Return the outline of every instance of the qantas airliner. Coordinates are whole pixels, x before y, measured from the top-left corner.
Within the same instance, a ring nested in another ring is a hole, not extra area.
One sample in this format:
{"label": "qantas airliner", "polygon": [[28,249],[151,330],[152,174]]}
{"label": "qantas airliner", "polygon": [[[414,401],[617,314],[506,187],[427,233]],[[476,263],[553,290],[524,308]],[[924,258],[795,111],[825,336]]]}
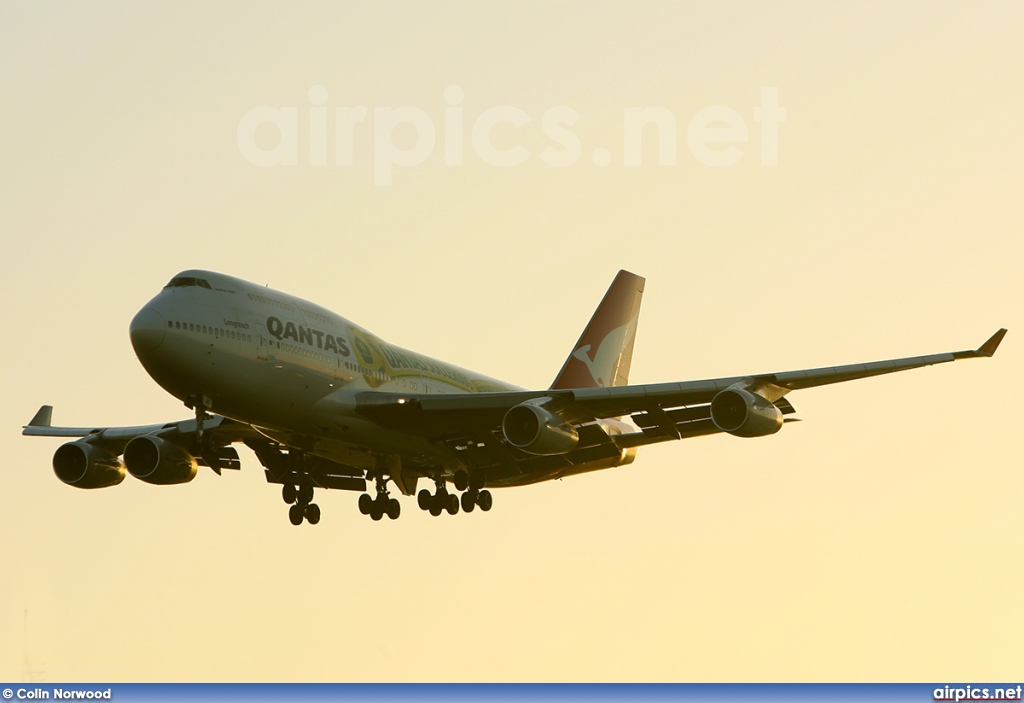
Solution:
{"label": "qantas airliner", "polygon": [[[57,448],[51,464],[58,479],[77,488],[101,488],[119,484],[127,474],[158,486],[190,482],[201,465],[216,471],[241,468],[233,443],[248,445],[263,465],[267,482],[281,485],[291,524],[319,523],[321,512],[314,500],[316,488],[357,491],[359,511],[375,520],[400,517],[401,503],[388,489],[417,498],[418,507],[435,515],[492,508],[491,488],[519,486],[632,463],[641,445],[724,432],[739,437],[761,437],[777,432],[795,411],[786,396],[792,391],[968,358],[992,357],[1007,330],[1001,328],[978,349],[826,368],[645,385],[627,384],[645,279],[621,270],[548,390],[526,390],[393,345],[331,311],[301,299],[219,273],[191,269],[176,276],[131,320],[129,337],[140,362],[156,382],[194,411],[194,418],[164,424],[130,427],[54,427],[51,406],[43,406],[24,429],[24,435],[77,438]],[[416,491],[421,481],[434,488]]]}

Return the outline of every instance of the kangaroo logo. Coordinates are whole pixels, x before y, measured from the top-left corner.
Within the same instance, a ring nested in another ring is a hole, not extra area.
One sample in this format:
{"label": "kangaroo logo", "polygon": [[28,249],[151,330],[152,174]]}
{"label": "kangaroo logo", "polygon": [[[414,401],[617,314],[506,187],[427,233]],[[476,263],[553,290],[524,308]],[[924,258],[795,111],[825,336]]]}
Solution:
{"label": "kangaroo logo", "polygon": [[622,351],[625,346],[627,334],[632,324],[628,323],[609,332],[599,346],[592,359],[589,354],[593,345],[587,344],[582,346],[573,352],[573,357],[579,360],[586,366],[592,377],[599,387],[605,387],[614,376]]}
{"label": "kangaroo logo", "polygon": [[623,270],[618,273],[552,384],[551,389],[604,388],[627,385],[644,283],[643,278]]}

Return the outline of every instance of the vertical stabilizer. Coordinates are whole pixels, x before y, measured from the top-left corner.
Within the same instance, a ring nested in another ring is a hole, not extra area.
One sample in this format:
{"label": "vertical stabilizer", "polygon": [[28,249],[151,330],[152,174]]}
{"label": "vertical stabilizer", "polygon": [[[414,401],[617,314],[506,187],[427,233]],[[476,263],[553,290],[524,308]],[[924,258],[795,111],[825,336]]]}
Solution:
{"label": "vertical stabilizer", "polygon": [[641,301],[645,282],[644,278],[623,270],[617,275],[552,385],[550,389],[589,388],[627,385]]}

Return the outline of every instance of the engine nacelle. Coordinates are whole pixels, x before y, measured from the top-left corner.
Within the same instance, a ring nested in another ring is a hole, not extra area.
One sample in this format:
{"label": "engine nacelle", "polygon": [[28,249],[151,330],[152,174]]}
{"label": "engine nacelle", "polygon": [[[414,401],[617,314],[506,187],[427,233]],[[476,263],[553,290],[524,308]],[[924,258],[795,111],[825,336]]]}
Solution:
{"label": "engine nacelle", "polygon": [[502,428],[504,436],[509,443],[525,452],[536,455],[553,455],[566,453],[574,449],[578,442],[578,434],[573,425],[558,415],[538,405],[527,402],[516,406],[508,410],[503,419]]}
{"label": "engine nacelle", "polygon": [[125,468],[118,457],[98,446],[82,441],[76,441],[65,444],[58,448],[53,457],[52,464],[55,475],[64,483],[76,487],[86,489],[109,487],[121,483],[125,476]]}
{"label": "engine nacelle", "polygon": [[776,433],[783,426],[783,415],[780,409],[763,397],[744,389],[730,388],[718,393],[711,402],[711,417],[715,425],[720,429],[735,436],[744,437],[759,437]]}
{"label": "engine nacelle", "polygon": [[165,485],[186,483],[192,480],[197,472],[197,463],[194,457],[176,444],[154,436],[145,435],[134,438],[126,445],[123,455],[124,463],[129,473],[140,480],[157,485]]}

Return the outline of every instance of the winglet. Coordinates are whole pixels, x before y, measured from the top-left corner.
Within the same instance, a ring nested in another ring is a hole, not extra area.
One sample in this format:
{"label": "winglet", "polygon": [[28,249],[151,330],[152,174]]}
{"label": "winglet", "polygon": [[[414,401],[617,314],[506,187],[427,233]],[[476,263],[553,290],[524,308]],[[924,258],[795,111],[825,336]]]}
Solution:
{"label": "winglet", "polygon": [[1007,331],[1005,328],[1002,328],[994,334],[980,347],[976,351],[977,356],[992,357],[1000,344]]}
{"label": "winglet", "polygon": [[1004,327],[994,334],[982,345],[978,349],[956,352],[952,353],[953,359],[983,358],[992,357],[1000,344],[1007,331]]}
{"label": "winglet", "polygon": [[52,406],[43,404],[26,426],[27,427],[51,427],[52,419]]}

